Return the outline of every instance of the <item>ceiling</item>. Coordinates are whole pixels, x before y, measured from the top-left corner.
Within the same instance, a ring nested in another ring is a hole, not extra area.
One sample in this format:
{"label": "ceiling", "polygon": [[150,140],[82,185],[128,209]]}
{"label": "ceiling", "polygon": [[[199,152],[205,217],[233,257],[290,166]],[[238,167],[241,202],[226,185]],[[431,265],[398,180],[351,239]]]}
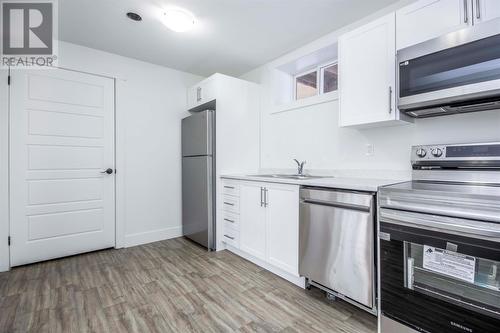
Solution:
{"label": "ceiling", "polygon": [[[397,1],[398,0],[59,0],[59,36],[61,40],[74,43],[200,75],[207,76],[216,72],[238,76],[343,26]],[[189,10],[196,16],[198,24],[191,32],[175,33],[167,29],[158,19],[163,9],[169,6],[180,7]],[[130,21],[124,14],[129,11],[135,11],[143,17],[143,22]]]}

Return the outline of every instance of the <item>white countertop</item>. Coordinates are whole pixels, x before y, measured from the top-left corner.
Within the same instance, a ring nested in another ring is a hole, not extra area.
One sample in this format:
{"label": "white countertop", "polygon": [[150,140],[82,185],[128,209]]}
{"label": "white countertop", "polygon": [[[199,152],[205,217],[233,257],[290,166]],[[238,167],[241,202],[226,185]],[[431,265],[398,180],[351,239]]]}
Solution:
{"label": "white countertop", "polygon": [[291,179],[268,177],[263,177],[252,175],[222,175],[221,178],[228,179],[275,183],[299,185],[304,186],[313,186],[331,188],[343,189],[360,191],[375,192],[382,186],[408,181],[410,179],[378,179],[355,177],[336,177],[334,176],[326,178],[320,178],[304,180]]}

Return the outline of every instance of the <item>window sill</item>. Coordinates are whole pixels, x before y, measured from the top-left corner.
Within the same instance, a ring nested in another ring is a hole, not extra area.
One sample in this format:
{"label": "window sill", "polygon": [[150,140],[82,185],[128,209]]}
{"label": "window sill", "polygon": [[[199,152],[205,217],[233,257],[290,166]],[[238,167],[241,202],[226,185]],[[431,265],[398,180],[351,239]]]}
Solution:
{"label": "window sill", "polygon": [[299,100],[292,101],[288,103],[274,106],[270,113],[275,114],[294,110],[314,105],[321,104],[333,101],[338,99],[338,91],[334,91],[328,93],[307,98]]}

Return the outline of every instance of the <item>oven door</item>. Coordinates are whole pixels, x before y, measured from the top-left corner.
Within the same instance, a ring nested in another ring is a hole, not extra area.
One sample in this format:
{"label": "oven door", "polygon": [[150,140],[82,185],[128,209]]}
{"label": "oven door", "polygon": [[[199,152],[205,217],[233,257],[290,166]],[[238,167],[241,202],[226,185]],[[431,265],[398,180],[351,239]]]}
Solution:
{"label": "oven door", "polygon": [[499,332],[500,322],[500,224],[491,223],[387,209],[380,209],[380,258],[381,280],[381,311],[384,316],[410,327],[420,332],[443,333],[455,332],[486,333]]}
{"label": "oven door", "polygon": [[[446,107],[472,100],[476,104],[492,103],[500,93],[500,21],[495,20],[484,25],[456,32],[398,51],[398,80],[399,84],[398,97],[398,106],[400,110],[410,113],[414,110],[424,110],[433,107],[447,106],[441,111],[446,113]],[[412,115],[419,117],[419,113],[415,111]],[[423,112],[420,116],[426,116]]]}

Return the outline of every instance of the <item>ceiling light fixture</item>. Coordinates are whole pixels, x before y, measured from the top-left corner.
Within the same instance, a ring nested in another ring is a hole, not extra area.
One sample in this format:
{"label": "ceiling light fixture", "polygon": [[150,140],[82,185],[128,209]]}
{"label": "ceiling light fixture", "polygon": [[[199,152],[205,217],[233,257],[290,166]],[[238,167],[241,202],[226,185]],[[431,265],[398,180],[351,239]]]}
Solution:
{"label": "ceiling light fixture", "polygon": [[173,9],[168,9],[163,13],[162,20],[163,24],[168,28],[176,32],[185,32],[191,30],[194,26],[196,22],[193,14],[185,10],[177,8],[171,8]]}
{"label": "ceiling light fixture", "polygon": [[134,12],[128,12],[126,15],[128,18],[134,21],[142,21],[142,17],[138,14]]}

